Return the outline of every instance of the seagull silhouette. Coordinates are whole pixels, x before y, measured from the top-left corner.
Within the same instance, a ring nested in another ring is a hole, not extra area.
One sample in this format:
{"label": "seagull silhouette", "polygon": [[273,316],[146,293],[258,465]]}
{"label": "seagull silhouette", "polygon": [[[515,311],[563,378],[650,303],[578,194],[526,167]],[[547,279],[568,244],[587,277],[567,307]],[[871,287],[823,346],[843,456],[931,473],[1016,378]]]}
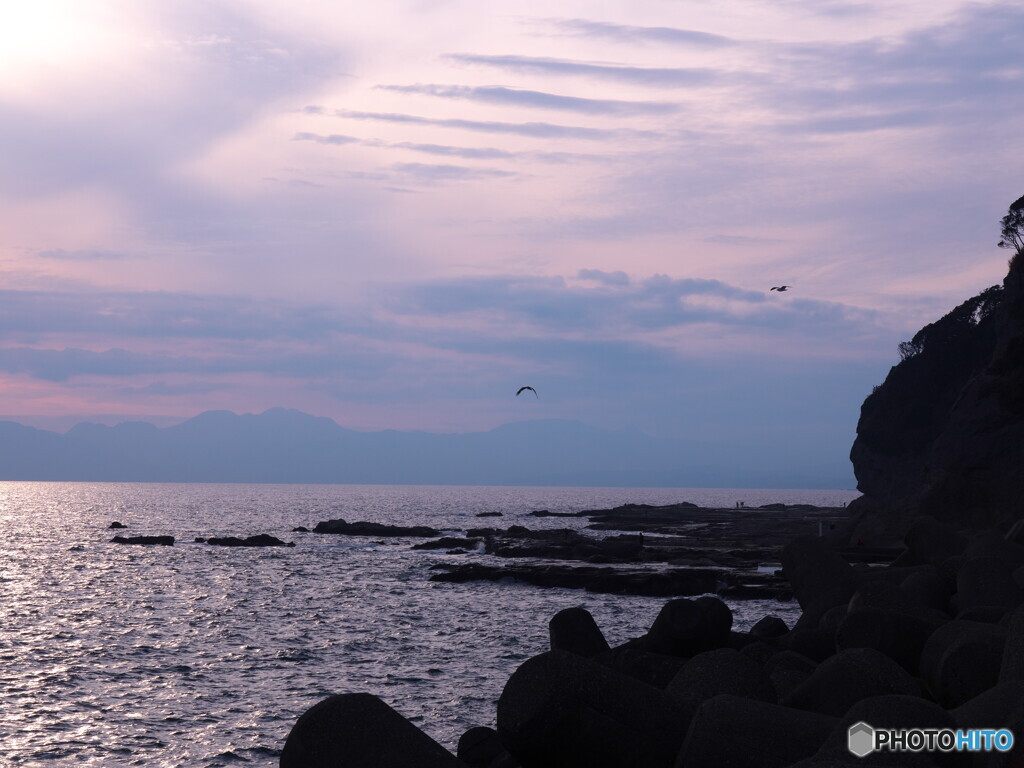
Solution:
{"label": "seagull silhouette", "polygon": [[522,386],[516,393],[517,398],[523,391],[530,391],[534,393],[535,397],[539,398],[536,391],[533,387],[529,386]]}
{"label": "seagull silhouette", "polygon": [[792,286],[786,285],[782,285],[784,286],[778,286],[772,287],[770,288],[770,292],[772,291],[776,291],[783,292],[789,289]]}

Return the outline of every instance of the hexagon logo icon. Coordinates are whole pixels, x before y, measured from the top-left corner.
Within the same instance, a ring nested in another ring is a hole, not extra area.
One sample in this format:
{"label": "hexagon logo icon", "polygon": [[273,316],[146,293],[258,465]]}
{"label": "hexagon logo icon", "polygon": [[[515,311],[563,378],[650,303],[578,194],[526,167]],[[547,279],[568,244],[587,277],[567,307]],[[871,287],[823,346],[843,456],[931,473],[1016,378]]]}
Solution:
{"label": "hexagon logo icon", "polygon": [[864,757],[874,751],[874,728],[862,721],[856,723],[849,728],[848,733],[848,748],[851,753],[858,757]]}

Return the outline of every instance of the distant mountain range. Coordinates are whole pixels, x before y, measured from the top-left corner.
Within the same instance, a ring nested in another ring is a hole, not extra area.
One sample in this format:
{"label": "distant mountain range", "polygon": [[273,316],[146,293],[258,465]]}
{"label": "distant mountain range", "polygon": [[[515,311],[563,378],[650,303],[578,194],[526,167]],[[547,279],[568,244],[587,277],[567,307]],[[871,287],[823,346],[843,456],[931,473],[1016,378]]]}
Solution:
{"label": "distant mountain range", "polygon": [[688,441],[653,438],[635,430],[609,431],[566,420],[540,420],[511,423],[486,432],[459,434],[393,431],[361,432],[341,427],[332,420],[278,407],[257,415],[211,410],[175,426],[160,428],[144,422],[126,422],[113,427],[83,422],[62,435],[8,421],[0,422],[0,480],[67,481],[303,483],[589,486],[822,488],[852,488],[852,473],[842,467],[786,467],[785,457],[775,456],[771,465],[744,449]]}

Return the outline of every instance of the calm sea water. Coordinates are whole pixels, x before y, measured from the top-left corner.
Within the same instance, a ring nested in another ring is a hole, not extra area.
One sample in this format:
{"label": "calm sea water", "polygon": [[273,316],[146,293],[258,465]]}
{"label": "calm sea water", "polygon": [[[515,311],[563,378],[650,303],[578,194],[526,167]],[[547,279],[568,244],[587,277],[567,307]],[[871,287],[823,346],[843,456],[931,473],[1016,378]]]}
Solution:
{"label": "calm sea water", "polygon": [[[633,502],[657,504],[691,501],[707,507],[781,502],[839,506],[858,495],[850,491],[382,486],[299,486],[168,484],[0,483],[0,764],[32,767],[57,765],[174,767],[275,766],[287,733],[300,713],[333,693],[364,691],[376,694],[451,750],[467,727],[494,724],[495,703],[508,676],[524,660],[547,649],[547,620],[562,607],[582,606],[591,611],[613,645],[645,632],[666,599],[604,595],[512,584],[440,584],[428,582],[432,563],[485,556],[412,551],[406,539],[381,543],[364,538],[291,533],[292,528],[336,517],[459,530],[479,526],[580,527],[587,520],[522,518],[531,510],[576,511]],[[195,536],[265,534],[296,542],[291,549],[223,548],[191,543]],[[797,605],[762,601],[732,603],[739,629],[770,613],[795,621]],[[127,524],[129,535],[169,534],[179,539],[174,547],[130,547],[109,543],[114,519]],[[478,512],[503,511],[504,518],[477,520]]]}

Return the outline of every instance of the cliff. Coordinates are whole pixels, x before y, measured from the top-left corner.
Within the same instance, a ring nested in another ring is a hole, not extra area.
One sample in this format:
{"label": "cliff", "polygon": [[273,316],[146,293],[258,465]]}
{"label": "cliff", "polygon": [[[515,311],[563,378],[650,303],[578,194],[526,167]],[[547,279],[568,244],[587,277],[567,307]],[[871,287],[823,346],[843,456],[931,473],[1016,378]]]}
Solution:
{"label": "cliff", "polygon": [[901,361],[864,402],[851,455],[859,489],[864,495],[851,504],[852,540],[863,538],[870,544],[900,538],[911,520],[922,513],[951,523],[959,528],[1006,527],[1024,514],[1024,259],[1014,258],[1002,286],[992,286],[917,333],[911,341],[900,345]]}

